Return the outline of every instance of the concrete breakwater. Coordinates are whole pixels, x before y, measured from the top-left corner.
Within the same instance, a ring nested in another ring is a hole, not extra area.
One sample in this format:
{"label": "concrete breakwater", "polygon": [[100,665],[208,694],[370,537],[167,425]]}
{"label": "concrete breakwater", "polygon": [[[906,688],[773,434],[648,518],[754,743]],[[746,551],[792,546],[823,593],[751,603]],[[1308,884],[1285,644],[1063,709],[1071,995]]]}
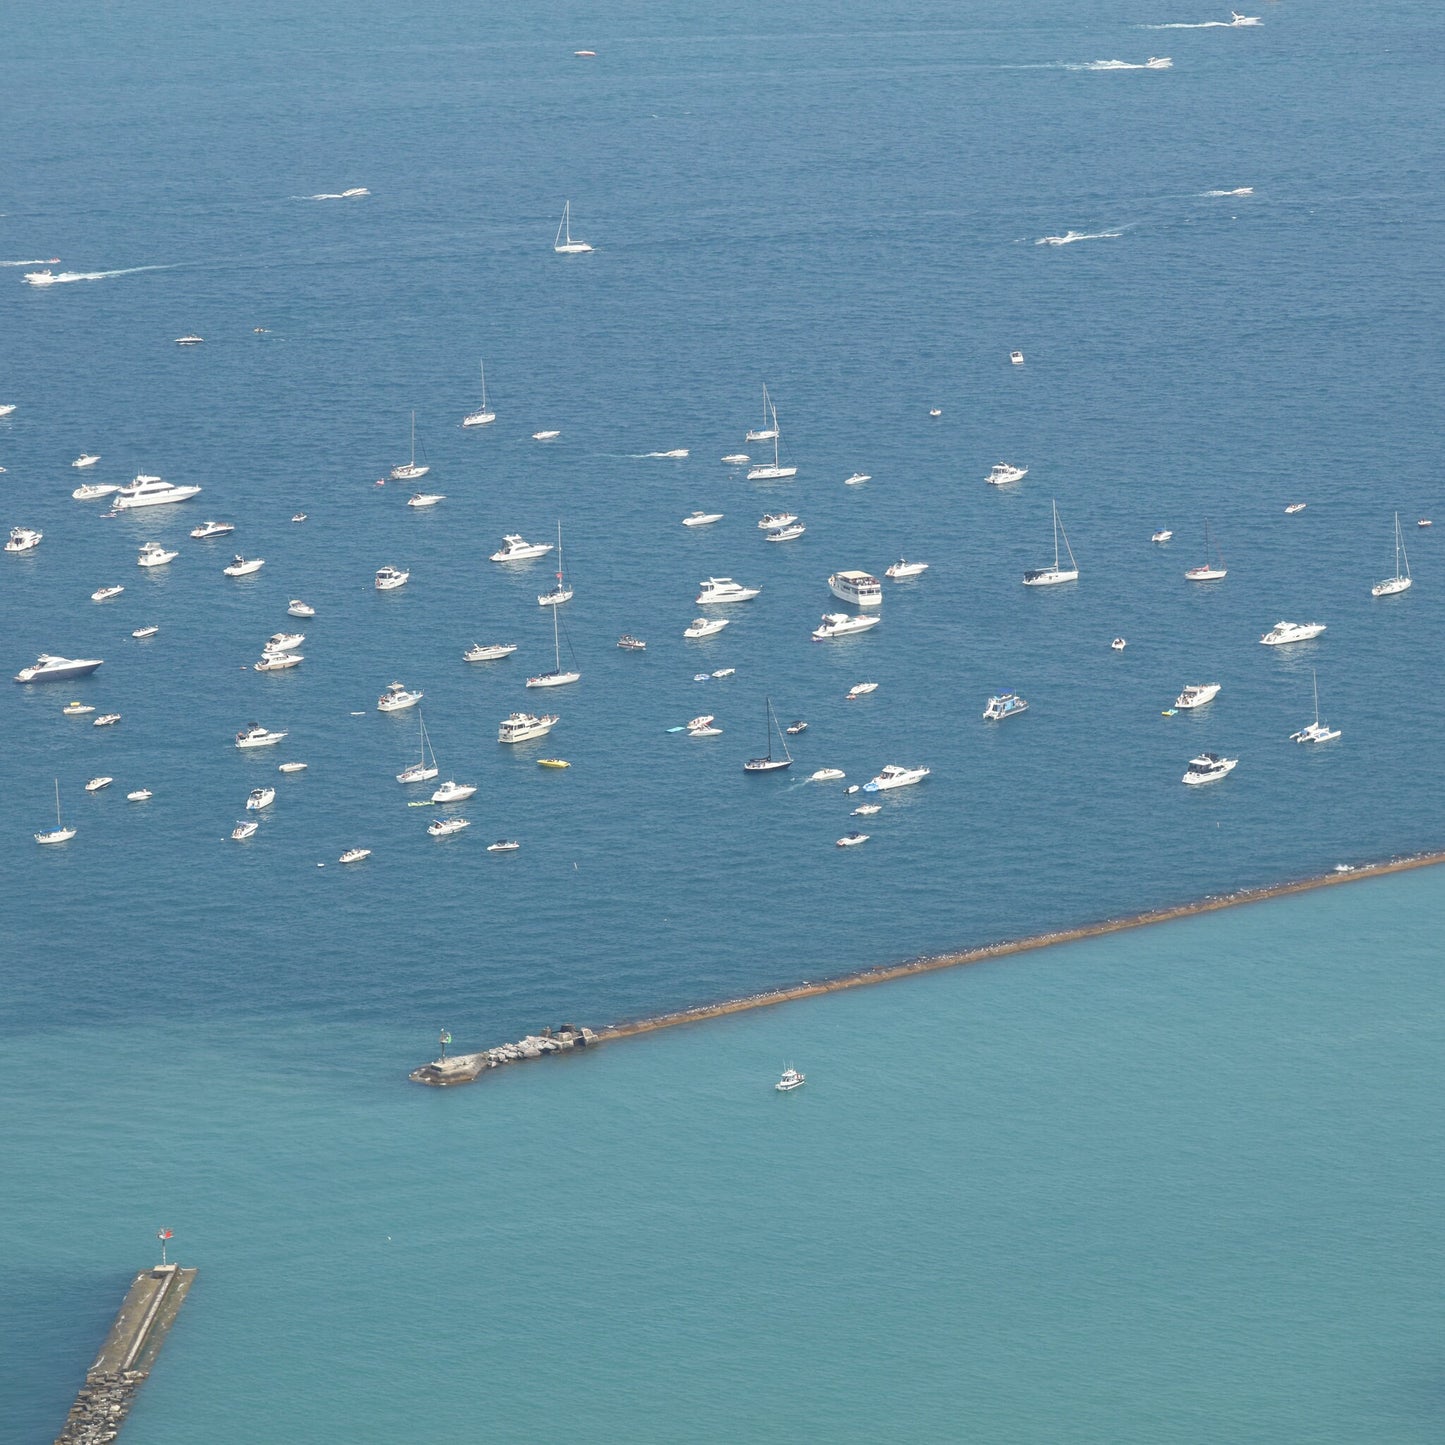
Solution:
{"label": "concrete breakwater", "polygon": [[590,1045],[731,1014],[989,960],[1318,889],[1445,863],[1445,852],[1430,852],[1354,867],[1342,865],[1329,873],[1213,896],[1187,903],[1013,940],[1005,940],[970,949],[879,966],[820,981],[810,981],[770,991],[591,1030],[580,1030],[571,1043],[563,1044],[551,1032],[496,1049],[427,1064],[413,1071],[409,1078],[425,1084],[469,1083],[490,1068],[523,1057],[538,1057],[583,1043]]}
{"label": "concrete breakwater", "polygon": [[90,1369],[54,1445],[99,1445],[114,1440],[125,1420],[136,1393],[149,1374],[165,1338],[198,1272],[171,1264],[143,1271],[134,1278],[97,1358]]}

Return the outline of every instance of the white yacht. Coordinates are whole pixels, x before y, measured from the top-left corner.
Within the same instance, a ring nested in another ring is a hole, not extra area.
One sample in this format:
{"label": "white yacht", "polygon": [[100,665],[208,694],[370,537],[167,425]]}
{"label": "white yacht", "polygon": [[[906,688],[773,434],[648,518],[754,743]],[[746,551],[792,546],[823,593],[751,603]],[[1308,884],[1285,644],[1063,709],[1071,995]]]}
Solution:
{"label": "white yacht", "polygon": [[798,515],[786,511],[776,514],[766,512],[756,525],[761,530],[768,531],[792,525],[798,521]]}
{"label": "white yacht", "polygon": [[[779,456],[780,434],[777,421],[776,407],[772,405],[771,410],[772,421],[771,436],[774,446],[774,461],[770,464],[764,463],[750,468],[746,475],[746,481],[791,479],[797,475],[797,466],[781,465]],[[753,439],[750,433],[749,440]]]}
{"label": "white yacht", "polygon": [[287,736],[287,730],[271,731],[256,723],[251,723],[235,736],[235,746],[239,749],[252,749],[276,745]]}
{"label": "white yacht", "polygon": [[1205,705],[1213,700],[1221,689],[1221,684],[1192,684],[1185,686],[1175,701],[1174,707],[1183,710],[1194,709]]}
{"label": "white yacht", "polygon": [[872,479],[870,474],[856,472],[844,479],[844,485],[852,486],[866,483]]}
{"label": "white yacht", "polygon": [[1154,543],[1166,543],[1171,540],[1173,535],[1172,530],[1166,529],[1159,529],[1152,534],[1150,540]]}
{"label": "white yacht", "polygon": [[290,599],[287,610],[288,615],[300,618],[310,618],[316,616],[315,609],[299,599]]}
{"label": "white yacht", "polygon": [[[1036,586],[1046,586],[1077,581],[1079,572],[1065,533],[1059,520],[1055,501],[1052,506],[1055,544],[1055,557],[1053,566],[1039,569],[1029,569],[1023,576],[1023,585]],[[1067,569],[1061,566],[1059,547],[1061,534],[1070,565]]]}
{"label": "white yacht", "polygon": [[499,839],[488,845],[485,850],[490,853],[499,853],[516,851],[520,848],[520,844],[517,840]]}
{"label": "white yacht", "polygon": [[900,580],[915,577],[927,570],[930,564],[918,562],[910,562],[905,559],[901,558],[885,570],[885,576],[893,580]]}
{"label": "white yacht", "polygon": [[1376,597],[1394,595],[1409,589],[1412,585],[1408,559],[1404,546],[1398,512],[1395,516],[1395,572],[1393,576],[1378,583],[1371,588],[1371,596]]}
{"label": "white yacht", "polygon": [[746,465],[751,462],[751,458],[748,454],[742,453],[733,453],[724,456],[720,459],[722,463],[732,466]]}
{"label": "white yacht", "polygon": [[64,680],[93,674],[103,663],[101,659],[73,659],[47,654],[40,654],[35,663],[24,668],[15,675],[14,681],[23,684]]}
{"label": "white yacht", "polygon": [[254,811],[261,811],[273,804],[276,796],[276,790],[268,785],[251,790],[245,804],[247,810]]}
{"label": "white yacht", "polygon": [[94,719],[92,723],[92,727],[106,727],[113,726],[121,720],[121,714],[117,713],[108,713],[99,716]]}
{"label": "white yacht", "polygon": [[1011,691],[989,697],[982,717],[986,720],[1001,720],[1020,714],[1030,706],[1027,701]]}
{"label": "white yacht", "polygon": [[4,552],[16,554],[33,550],[38,547],[43,538],[43,534],[37,530],[21,527],[14,527],[4,545]]}
{"label": "white yacht", "polygon": [[374,588],[379,591],[395,590],[405,585],[409,579],[409,570],[401,569],[389,564],[379,568],[374,577]]}
{"label": "white yacht", "polygon": [[854,830],[836,840],[836,847],[852,847],[859,846],[869,840],[870,835]]}
{"label": "white yacht", "polygon": [[77,700],[72,702],[62,709],[63,714],[67,716],[84,716],[95,712],[95,707],[81,703]]}
{"label": "white yacht", "polygon": [[812,781],[831,781],[844,779],[846,775],[844,770],[829,767],[816,770],[807,780]]}
{"label": "white yacht", "polygon": [[389,476],[390,480],[401,481],[418,480],[430,471],[429,465],[416,463],[416,440],[415,411],[411,415],[411,449],[409,463],[393,466]]}
{"label": "white yacht", "polygon": [[513,712],[499,724],[498,739],[499,743],[518,743],[547,735],[559,720],[559,716],[547,714],[539,716],[521,712]]}
{"label": "white yacht", "polygon": [[265,565],[264,559],[248,559],[238,554],[233,559],[232,563],[222,569],[223,575],[234,578],[238,578],[256,573]]}
{"label": "white yacht", "polygon": [[377,709],[384,712],[393,712],[414,707],[425,695],[420,689],[408,690],[401,682],[395,681],[388,685],[387,691],[378,698]]}
{"label": "white yacht", "polygon": [[481,380],[481,404],[480,409],[466,416],[460,424],[464,427],[478,427],[493,424],[496,419],[496,412],[488,406],[485,376],[484,361],[480,364]]}
{"label": "white yacht", "polygon": [[823,614],[820,626],[811,633],[812,639],[816,641],[826,640],[868,630],[876,626],[882,619],[876,614],[852,615],[837,613]]}
{"label": "white yacht", "polygon": [[422,509],[434,507],[447,497],[443,494],[415,493],[408,500],[406,505],[415,509]]}
{"label": "white yacht", "polygon": [[101,459],[99,454],[89,454],[87,453],[80,456],[71,463],[72,468],[81,469],[88,468],[95,465]]}
{"label": "white yacht", "polygon": [[189,535],[194,539],[205,539],[232,533],[235,529],[234,524],[227,522],[220,522],[208,520],[196,528],[192,529]]}
{"label": "white yacht", "polygon": [[463,801],[472,797],[477,791],[477,785],[464,784],[449,780],[432,793],[431,802],[438,804],[448,804]]}
{"label": "white yacht", "polygon": [[1198,785],[1219,780],[1228,775],[1237,765],[1238,760],[1225,758],[1210,752],[1205,752],[1190,761],[1181,781],[1189,785]]}
{"label": "white yacht", "polygon": [[74,827],[68,828],[62,822],[57,778],[55,782],[56,813],[57,819],[55,828],[35,833],[34,838],[37,843],[43,845],[54,845],[68,842],[76,836],[77,831]]}
{"label": "white yacht", "polygon": [[157,475],[138,474],[133,481],[117,491],[111,504],[116,511],[186,501],[199,494],[203,488],[197,485],[186,486],[167,482]]}
{"label": "white yacht", "polygon": [[1025,360],[1024,355],[1021,350],[1014,350],[1010,352],[1010,358],[1011,364],[1018,366],[1023,365]]}
{"label": "white yacht", "polygon": [[253,665],[253,669],[259,673],[286,671],[299,665],[305,660],[303,655],[294,653],[266,651],[258,661]]}
{"label": "white yacht", "polygon": [[355,847],[345,851],[338,859],[339,864],[347,865],[363,861],[371,855],[372,850],[365,848]]}
{"label": "white yacht", "polygon": [[91,601],[99,603],[106,602],[120,595],[126,589],[121,585],[108,585],[95,590],[91,595]]}
{"label": "white yacht", "polygon": [[855,570],[841,570],[828,577],[828,587],[833,594],[841,600],[862,607],[878,607],[882,605],[883,596],[881,584],[877,578],[866,572]]}
{"label": "white yacht", "polygon": [[1205,527],[1205,558],[1201,564],[1187,569],[1185,575],[1188,580],[1199,582],[1221,580],[1228,574],[1221,556],[1215,548],[1216,562],[1211,562],[1210,555],[1209,525],[1206,518]]}
{"label": "white yacht", "polygon": [[1008,484],[1022,479],[1028,472],[1028,468],[1015,466],[1004,462],[1000,462],[994,466],[985,480],[988,484],[996,486]]}
{"label": "white yacht", "polygon": [[160,544],[154,541],[147,541],[142,547],[138,555],[137,564],[145,568],[167,565],[180,554],[174,550],[168,550]]}
{"label": "white yacht", "polygon": [[784,1070],[779,1082],[775,1086],[776,1090],[782,1092],[791,1091],[803,1086],[806,1081],[804,1075],[790,1066]]}
{"label": "white yacht", "polygon": [[[559,619],[558,609],[554,606],[552,613],[554,624],[554,669],[528,678],[525,687],[532,688],[552,687],[574,683],[580,679],[580,673],[575,669],[562,669],[560,661]],[[571,647],[569,638],[569,652]]]}
{"label": "white yacht", "polygon": [[554,429],[546,429],[537,431],[532,434],[532,439],[541,442],[545,442],[557,439],[560,435],[560,430]]}
{"label": "white yacht", "polygon": [[470,826],[469,820],[459,817],[437,818],[429,825],[427,831],[429,835],[435,838],[444,837],[461,832]]}
{"label": "white yacht", "polygon": [[591,253],[593,249],[586,241],[572,239],[570,232],[570,199],[564,203],[564,209],[554,242],[554,253],[565,255],[571,255]]}
{"label": "white yacht", "polygon": [[[768,750],[765,756],[752,758],[743,763],[744,772],[759,773],[785,770],[791,767],[793,762],[782,730],[778,722],[769,697],[766,701],[765,722]],[[772,743],[775,734],[783,750],[783,758],[774,758],[772,751]]]}
{"label": "white yacht", "polygon": [[84,786],[85,791],[92,793],[100,791],[110,786],[114,781],[112,776],[101,775],[93,778],[86,782]]}
{"label": "white yacht", "polygon": [[695,511],[682,520],[682,525],[689,527],[696,527],[710,525],[723,519],[724,514]]}
{"label": "white yacht", "polygon": [[244,841],[255,835],[259,828],[259,823],[253,820],[239,821],[231,832],[231,839],[237,841]]}
{"label": "white yacht", "polygon": [[765,533],[764,540],[770,543],[779,543],[793,540],[804,534],[807,528],[800,522],[795,522],[791,524],[773,529]]}
{"label": "white yacht", "polygon": [[1262,644],[1273,646],[1286,645],[1314,639],[1321,635],[1326,629],[1326,624],[1310,623],[1303,624],[1281,621],[1259,639]]}
{"label": "white yacht", "polygon": [[286,774],[295,773],[308,770],[308,763],[297,761],[293,761],[279,765],[277,771]]}
{"label": "white yacht", "polygon": [[695,601],[697,605],[721,605],[742,602],[756,598],[760,594],[761,588],[746,586],[726,577],[709,577],[700,584],[700,591]]}
{"label": "white yacht", "polygon": [[746,433],[745,440],[749,442],[774,440],[777,434],[775,416],[772,415],[772,407],[766,383],[763,383],[762,427],[755,430],[751,429]]}
{"label": "white yacht", "polygon": [[714,635],[730,625],[728,619],[712,618],[697,618],[684,630],[683,637],[687,639],[699,639]]}
{"label": "white yacht", "polygon": [[869,695],[878,689],[878,683],[871,681],[867,681],[850,686],[846,696],[849,701],[860,697]]}
{"label": "white yacht", "polygon": [[263,645],[263,652],[284,652],[292,650],[302,644],[305,640],[305,633],[288,633],[278,632],[270,636]]}
{"label": "white yacht", "polygon": [[475,644],[463,654],[463,659],[468,662],[477,662],[498,660],[509,656],[517,650],[517,644]]}
{"label": "white yacht", "polygon": [[503,547],[490,555],[489,561],[502,563],[529,560],[545,555],[553,550],[553,543],[537,544],[527,543],[519,534],[505,534]]}
{"label": "white yacht", "polygon": [[127,793],[127,801],[132,802],[142,802],[151,800],[153,796],[152,790],[145,788],[141,788]]}
{"label": "white yacht", "polygon": [[439,768],[425,726],[424,719],[419,715],[420,745],[420,754],[418,762],[409,766],[395,776],[399,783],[407,784],[432,781],[439,776]]}
{"label": "white yacht", "polygon": [[71,492],[72,499],[84,501],[97,500],[111,495],[119,491],[119,486],[115,484],[92,484],[82,484]]}

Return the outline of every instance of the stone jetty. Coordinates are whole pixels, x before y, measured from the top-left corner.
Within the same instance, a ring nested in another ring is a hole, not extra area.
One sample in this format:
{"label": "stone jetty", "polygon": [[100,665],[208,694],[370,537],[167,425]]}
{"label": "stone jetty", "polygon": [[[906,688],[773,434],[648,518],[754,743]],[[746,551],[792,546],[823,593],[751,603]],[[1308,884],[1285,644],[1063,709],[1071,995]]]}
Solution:
{"label": "stone jetty", "polygon": [[148,1376],[166,1336],[198,1272],[172,1264],[145,1270],[136,1276],[58,1436],[54,1445],[102,1445],[117,1438],[138,1389]]}
{"label": "stone jetty", "polygon": [[412,1071],[409,1077],[416,1082],[439,1087],[471,1082],[487,1071],[504,1065],[588,1047],[596,1043],[599,1036],[591,1029],[563,1023],[558,1029],[547,1028],[539,1035],[529,1035],[517,1042],[502,1045],[480,1052],[439,1058]]}

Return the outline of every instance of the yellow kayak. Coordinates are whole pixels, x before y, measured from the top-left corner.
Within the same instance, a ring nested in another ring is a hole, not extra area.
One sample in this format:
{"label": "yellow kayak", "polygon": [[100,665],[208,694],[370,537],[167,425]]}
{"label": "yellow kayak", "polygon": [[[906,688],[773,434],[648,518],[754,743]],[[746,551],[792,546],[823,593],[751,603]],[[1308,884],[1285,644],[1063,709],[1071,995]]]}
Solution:
{"label": "yellow kayak", "polygon": [[538,766],[546,768],[561,769],[565,769],[570,767],[570,763],[565,760],[553,758],[543,758],[538,760]]}

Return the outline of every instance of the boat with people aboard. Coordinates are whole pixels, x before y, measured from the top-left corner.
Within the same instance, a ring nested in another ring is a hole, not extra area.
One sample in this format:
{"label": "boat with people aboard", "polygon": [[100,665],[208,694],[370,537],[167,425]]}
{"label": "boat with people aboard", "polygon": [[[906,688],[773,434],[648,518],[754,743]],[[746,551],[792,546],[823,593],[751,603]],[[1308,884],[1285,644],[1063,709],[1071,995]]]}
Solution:
{"label": "boat with people aboard", "polygon": [[92,727],[106,727],[113,726],[121,720],[121,714],[117,713],[106,713],[95,718],[92,723]]}
{"label": "boat with people aboard", "polygon": [[500,743],[518,743],[547,735],[560,720],[558,715],[543,714],[539,716],[523,712],[513,712],[499,724],[498,739]]}
{"label": "boat with people aboard", "polygon": [[448,804],[467,800],[477,793],[477,785],[460,783],[449,779],[432,793],[431,801],[436,804]]}
{"label": "boat with people aboard", "polygon": [[304,660],[304,655],[290,652],[267,650],[253,666],[253,670],[261,673],[285,671],[300,665]]}
{"label": "boat with people aboard", "polygon": [[928,569],[930,564],[921,562],[911,562],[901,557],[898,561],[888,567],[885,572],[885,576],[892,580],[902,580],[918,576]]}
{"label": "boat with people aboard", "polygon": [[1189,762],[1186,773],[1180,781],[1189,785],[1199,785],[1220,780],[1236,767],[1238,760],[1223,757],[1212,752],[1204,752]]}
{"label": "boat with people aboard", "polygon": [[82,716],[96,712],[95,706],[84,704],[77,700],[66,705],[62,710],[64,716]]}
{"label": "boat with people aboard", "polygon": [[624,633],[618,640],[616,645],[619,649],[631,651],[642,651],[646,649],[646,642],[628,633]]}
{"label": "boat with people aboard", "polygon": [[806,527],[799,521],[794,523],[766,531],[764,541],[771,543],[779,543],[793,540],[805,533]]}
{"label": "boat with people aboard", "polygon": [[836,847],[851,847],[858,846],[868,841],[871,835],[854,830],[836,840]]}
{"label": "boat with people aboard", "polygon": [[1325,624],[1281,621],[1259,638],[1260,644],[1272,646],[1286,645],[1311,640],[1320,636],[1327,628]]}
{"label": "boat with people aboard", "polygon": [[699,639],[714,635],[730,625],[729,619],[713,618],[696,618],[682,634],[685,639]]}
{"label": "boat with people aboard", "polygon": [[235,532],[235,527],[233,523],[208,520],[190,531],[189,535],[193,539],[202,540]]}
{"label": "boat with people aboard", "polygon": [[[434,507],[447,498],[445,494],[423,493],[414,493],[405,504],[412,509],[422,509]],[[305,520],[304,515],[299,514],[291,520],[296,521]]]}
{"label": "boat with people aboard", "polygon": [[265,564],[263,559],[248,559],[238,554],[233,559],[232,563],[222,569],[223,575],[234,578],[251,575],[259,571]]}
{"label": "boat with people aboard", "polygon": [[118,511],[183,502],[199,494],[202,489],[199,485],[184,485],[169,483],[159,476],[139,473],[132,482],[121,488],[113,495],[112,508]]}
{"label": "boat with people aboard", "polygon": [[1020,714],[1028,709],[1029,703],[1013,692],[1004,692],[989,698],[985,709],[982,715],[985,720],[1000,720]]}
{"label": "boat with people aboard", "polygon": [[880,607],[884,598],[880,581],[872,574],[859,570],[841,570],[829,576],[827,584],[833,595],[846,602],[862,607]]}
{"label": "boat with people aboard", "polygon": [[231,839],[237,841],[244,841],[255,835],[259,828],[259,823],[254,820],[244,820],[238,822],[231,832]]}
{"label": "boat with people aboard", "polygon": [[1172,539],[1173,533],[1170,529],[1158,529],[1151,536],[1151,542],[1158,543],[1166,543]]}
{"label": "boat with people aboard", "polygon": [[805,1076],[790,1065],[783,1072],[779,1081],[775,1086],[776,1091],[787,1092],[802,1087],[806,1081]]}
{"label": "boat with people aboard", "polygon": [[844,485],[851,486],[860,485],[866,483],[872,479],[870,474],[856,472],[844,479]]}
{"label": "boat with people aboard", "polygon": [[41,653],[37,658],[36,662],[20,670],[14,677],[14,682],[24,684],[65,680],[90,675],[103,665],[103,659],[76,659]]}
{"label": "boat with people aboard", "polygon": [[1222,688],[1220,683],[1186,685],[1176,699],[1174,706],[1179,709],[1184,710],[1200,707],[1212,701]]}
{"label": "boat with people aboard", "polygon": [[78,457],[70,464],[72,468],[81,469],[88,468],[95,465],[101,458],[99,454],[93,454],[85,453]]}
{"label": "boat with people aboard", "polygon": [[869,630],[878,625],[882,618],[875,614],[853,615],[838,613],[823,614],[820,625],[811,634],[813,640],[817,641],[828,640]]}
{"label": "boat with people aboard", "polygon": [[22,553],[36,549],[43,539],[43,533],[37,530],[23,527],[16,527],[11,529],[8,540],[4,543],[4,551],[13,554]]}
{"label": "boat with people aboard", "polygon": [[84,790],[91,793],[100,791],[110,786],[114,781],[111,776],[100,775],[92,778],[84,784]]}
{"label": "boat with people aboard", "polygon": [[276,792],[274,787],[264,786],[253,789],[248,795],[245,807],[249,810],[254,811],[264,810],[275,802]]}
{"label": "boat with people aboard", "polygon": [[764,514],[757,524],[760,530],[767,531],[789,526],[798,521],[798,515],[785,511],[775,514],[770,512]]}
{"label": "boat with people aboard", "polygon": [[300,599],[291,599],[287,608],[288,615],[300,618],[310,618],[316,615],[315,609]]}
{"label": "boat with people aboard", "polygon": [[93,483],[80,485],[71,492],[72,499],[84,501],[97,500],[114,494],[119,491],[119,484],[98,484]]}
{"label": "boat with people aboard", "polygon": [[892,790],[901,787],[915,785],[931,775],[931,769],[925,766],[913,767],[891,764],[885,766],[877,775],[862,787],[863,791],[873,793]]}
{"label": "boat with people aboard", "polygon": [[695,605],[723,605],[751,600],[760,595],[761,588],[746,586],[729,577],[710,577],[701,581],[699,594],[695,600]]}
{"label": "boat with people aboard", "polygon": [[142,546],[137,558],[137,565],[147,568],[167,565],[179,555],[178,551],[167,549],[156,541],[147,541]]}
{"label": "boat with people aboard", "polygon": [[408,709],[417,705],[425,695],[421,689],[409,690],[401,681],[392,681],[377,702],[377,711],[392,712]]}
{"label": "boat with people aboard", "polygon": [[1202,563],[1186,570],[1185,576],[1189,580],[1199,582],[1221,580],[1227,575],[1227,570],[1216,546],[1215,551],[1217,562],[1211,562],[1209,522],[1206,518],[1204,526],[1205,540],[1205,555]]}
{"label": "boat with people aboard", "polygon": [[520,844],[517,840],[505,839],[499,839],[488,845],[486,851],[493,853],[499,853],[516,851],[520,848]]}
{"label": "boat with people aboard", "polygon": [[366,848],[357,847],[346,850],[339,856],[338,863],[345,865],[360,862],[371,856],[372,850]]}
{"label": "boat with people aboard", "polygon": [[434,838],[449,836],[461,832],[470,826],[470,820],[461,817],[437,818],[428,826],[427,833]]}
{"label": "boat with people aboard", "polygon": [[112,585],[99,588],[91,594],[91,601],[99,603],[109,601],[123,593],[125,589],[123,585]]}

